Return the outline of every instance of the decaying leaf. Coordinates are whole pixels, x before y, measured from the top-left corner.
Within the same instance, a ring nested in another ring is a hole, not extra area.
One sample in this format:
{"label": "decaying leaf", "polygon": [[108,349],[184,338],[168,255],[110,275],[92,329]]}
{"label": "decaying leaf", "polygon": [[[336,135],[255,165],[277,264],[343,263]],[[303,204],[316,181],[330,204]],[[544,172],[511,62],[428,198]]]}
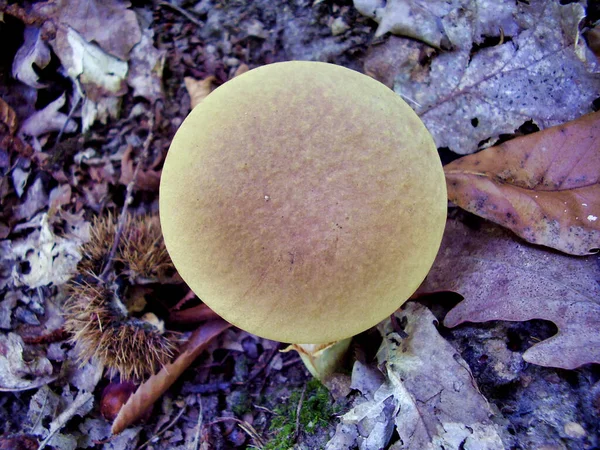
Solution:
{"label": "decaying leaf", "polygon": [[204,324],[193,333],[180,354],[172,363],[166,365],[157,373],[144,382],[121,409],[112,426],[112,434],[118,434],[141,417],[147,409],[151,407],[178,378],[183,372],[204,350],[211,340],[231,326],[228,322],[221,319],[217,319]]}
{"label": "decaying leaf", "polygon": [[[479,391],[467,364],[450,344],[440,336],[435,327],[435,317],[427,308],[416,303],[407,303],[403,309],[396,312],[393,321],[389,319],[380,324],[379,328],[384,338],[377,356],[380,367],[384,367],[386,380],[373,394],[369,394],[343,417],[337,433],[353,433],[346,427],[353,424],[359,427],[356,442],[350,448],[356,445],[361,449],[387,448],[395,426],[400,439],[393,443],[389,449],[411,449],[470,448],[503,449],[504,447],[496,426],[491,420],[493,413],[487,401]],[[356,375],[369,376],[370,380],[367,385],[372,384],[373,377],[363,370],[353,372],[353,386],[359,386],[363,383],[356,379]],[[398,323],[405,324],[400,333],[397,327]],[[328,444],[328,448],[336,448]]]}
{"label": "decaying leaf", "polygon": [[587,255],[600,247],[600,111],[583,117],[567,124],[511,140],[503,144],[457,160],[445,167],[449,199],[460,207],[508,228],[527,241],[551,247],[570,254]]}
{"label": "decaying leaf", "polygon": [[361,13],[374,19],[380,24],[375,36],[381,36],[389,32],[399,35],[411,37],[422,41],[437,48],[450,46],[470,49],[473,43],[481,43],[486,35],[496,35],[501,27],[505,34],[512,35],[517,29],[513,16],[517,14],[517,2],[500,2],[493,0],[431,0],[424,2],[417,0],[389,0],[385,2],[378,0],[354,0],[354,5]]}
{"label": "decaying leaf", "polygon": [[33,146],[37,151],[41,151],[41,145],[38,140],[39,137],[47,133],[58,131],[64,128],[65,132],[70,133],[74,132],[77,128],[77,124],[66,115],[59,110],[64,106],[66,98],[64,92],[62,95],[42,109],[38,111],[26,119],[22,124],[17,134],[24,139],[33,138]]}
{"label": "decaying leaf", "polygon": [[596,256],[577,258],[543,250],[516,239],[508,232],[488,222],[483,222],[478,229],[469,228],[459,220],[451,219],[447,224],[441,248],[433,267],[424,283],[420,288],[420,292],[453,291],[462,295],[465,299],[447,314],[443,324],[451,328],[464,322],[483,322],[492,320],[525,321],[533,319],[542,319],[554,322],[559,330],[557,334],[529,348],[522,357],[527,361],[536,365],[572,369],[590,363],[600,363],[600,259]]}
{"label": "decaying leaf", "polygon": [[108,53],[124,61],[128,59],[130,51],[141,40],[141,31],[134,11],[130,9],[131,3],[127,1],[115,0],[52,0],[35,5],[34,11],[37,15],[51,19],[57,28],[57,40],[65,39],[64,33],[70,28],[78,31],[87,42],[95,42]]}
{"label": "decaying leaf", "polygon": [[39,357],[25,361],[23,358],[24,343],[20,336],[15,333],[10,333],[6,334],[2,333],[0,336],[0,391],[15,391],[26,390],[39,387],[49,383],[58,377],[53,374],[53,367],[50,361],[44,357]]}
{"label": "decaying leaf", "polygon": [[134,89],[133,96],[141,96],[151,101],[155,101],[163,96],[162,87],[162,77],[166,54],[165,50],[159,50],[153,46],[153,39],[154,33],[152,29],[148,28],[143,31],[141,39],[133,48],[131,52],[130,67],[127,79],[128,84]]}
{"label": "decaying leaf", "polygon": [[50,62],[51,58],[50,49],[47,43],[41,37],[41,29],[34,27],[26,27],[24,34],[24,42],[17,52],[14,58],[12,68],[12,73],[13,77],[33,88],[40,89],[47,85],[39,81],[39,76],[34,68],[41,69],[45,68]]}
{"label": "decaying leaf", "polygon": [[55,37],[49,42],[73,82],[82,88],[84,95],[82,111],[82,127],[85,132],[96,119],[105,123],[109,117],[118,118],[121,103],[120,98],[128,91],[126,82],[129,67],[127,62],[133,47],[143,38],[136,14],[130,9],[131,3],[113,0],[102,2],[94,0],[78,0],[72,1],[52,0],[35,5],[34,10],[36,14],[52,21],[56,30]]}
{"label": "decaying leaf", "polygon": [[191,103],[191,108],[193,109],[207,97],[211,93],[214,88],[213,82],[215,81],[216,77],[212,75],[202,80],[197,80],[191,77],[185,77],[184,81],[186,89],[190,97]]}
{"label": "decaying leaf", "polygon": [[[530,119],[542,129],[569,121],[591,111],[591,106],[600,91],[600,78],[580,57],[578,50],[580,43],[578,24],[585,15],[584,7],[578,3],[563,5],[556,1],[534,0],[526,2],[491,2],[487,0],[456,1],[427,3],[428,10],[435,13],[436,8],[446,8],[447,12],[434,14],[440,28],[454,47],[451,52],[439,52],[431,58],[426,74],[415,70],[422,66],[421,60],[413,61],[411,67],[403,67],[396,73],[394,90],[413,106],[432,134],[438,147],[448,147],[459,154],[468,154],[485,145],[492,145],[500,135],[512,133]],[[407,1],[388,2],[385,10],[402,9]],[[499,45],[478,47],[474,45],[486,38],[497,40]]]}
{"label": "decaying leaf", "polygon": [[12,257],[18,261],[13,270],[13,279],[16,286],[26,286],[30,288],[36,288],[50,284],[59,285],[67,282],[75,271],[78,261],[82,258],[79,249],[82,242],[74,236],[64,237],[55,235],[48,221],[48,217],[45,213],[42,218],[41,229],[35,231],[27,237],[12,243]]}
{"label": "decaying leaf", "polygon": [[6,125],[7,130],[10,135],[14,135],[17,130],[17,119],[15,111],[0,97],[0,124]]}
{"label": "decaying leaf", "polygon": [[[144,170],[140,169],[135,180],[135,188],[142,191],[157,192],[160,184],[160,171],[156,171],[151,169]],[[135,170],[133,156],[132,154],[133,150],[133,146],[128,146],[123,154],[121,164],[121,175],[119,181],[122,184],[127,185],[133,181]]]}

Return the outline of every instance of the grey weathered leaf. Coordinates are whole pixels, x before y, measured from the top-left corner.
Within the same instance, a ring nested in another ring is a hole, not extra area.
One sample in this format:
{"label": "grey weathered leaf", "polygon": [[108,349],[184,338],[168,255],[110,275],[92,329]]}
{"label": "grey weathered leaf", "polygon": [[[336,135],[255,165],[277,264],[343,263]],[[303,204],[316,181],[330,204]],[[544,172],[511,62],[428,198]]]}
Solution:
{"label": "grey weathered leaf", "polygon": [[[384,338],[377,356],[379,364],[385,371],[386,379],[374,393],[358,399],[354,408],[344,415],[332,442],[346,442],[348,436],[354,436],[352,425],[358,427],[354,444],[365,450],[387,447],[393,430],[389,425],[394,425],[400,439],[391,445],[391,449],[410,449],[421,450],[447,448],[466,448],[503,449],[504,445],[492,420],[493,413],[487,401],[479,391],[467,364],[450,344],[439,335],[435,326],[435,317],[426,307],[410,302],[394,314],[397,321],[405,325],[401,336],[389,318],[378,326]],[[353,379],[354,386],[360,384],[357,379]],[[327,448],[334,449],[331,443]]]}
{"label": "grey weathered leaf", "polygon": [[[586,13],[580,3],[564,5],[554,1],[534,0],[527,2],[489,2],[485,0],[450,1],[446,6],[450,11],[436,14],[444,31],[455,48],[449,52],[439,52],[431,58],[431,64],[420,71],[422,60],[416,59],[396,73],[394,90],[413,106],[432,134],[438,147],[447,147],[460,154],[472,153],[483,145],[492,145],[501,134],[512,133],[530,119],[542,129],[569,121],[591,111],[592,102],[600,93],[600,77],[596,67],[581,60],[583,56],[578,26]],[[490,47],[475,48],[472,43],[479,43],[484,36],[497,39],[500,44]],[[491,3],[509,5],[496,17],[492,14],[483,13]],[[388,2],[387,10],[406,1]]]}

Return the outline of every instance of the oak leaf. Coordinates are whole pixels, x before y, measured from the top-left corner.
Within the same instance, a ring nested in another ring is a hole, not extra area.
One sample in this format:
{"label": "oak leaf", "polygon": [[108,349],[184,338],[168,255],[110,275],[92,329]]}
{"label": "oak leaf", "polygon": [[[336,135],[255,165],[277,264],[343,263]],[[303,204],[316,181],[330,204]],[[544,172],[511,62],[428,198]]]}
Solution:
{"label": "oak leaf", "polygon": [[551,247],[572,255],[588,255],[600,246],[600,111],[560,126],[511,140],[505,143],[455,161],[445,167],[449,199],[460,207],[508,228],[527,241]]}
{"label": "oak leaf", "polygon": [[[404,61],[394,74],[394,90],[412,106],[430,131],[438,147],[447,147],[456,153],[469,154],[482,147],[493,145],[502,134],[510,134],[530,119],[541,129],[564,123],[590,111],[600,89],[599,65],[594,57],[588,58],[589,50],[580,34],[580,25],[586,16],[584,7],[581,3],[538,0],[523,2],[498,2],[487,0],[458,0],[423,2],[407,0],[354,0],[358,9],[380,21],[379,34],[387,31],[412,36],[433,44],[446,39],[451,43],[452,51],[438,51],[429,58],[423,45],[423,57]],[[412,21],[407,17],[422,4],[427,4],[425,22]],[[427,25],[441,32],[434,42],[419,30]],[[367,10],[359,8],[359,3],[371,5]],[[409,25],[411,32],[395,27]]]}
{"label": "oak leaf", "polygon": [[542,366],[573,369],[589,363],[600,363],[600,258],[596,256],[578,258],[544,250],[516,239],[503,229],[488,222],[482,223],[478,229],[470,228],[459,220],[449,219],[447,224],[441,248],[430,272],[418,292],[455,291],[465,298],[445,316],[444,326],[453,327],[465,322],[482,322],[494,320],[521,321],[540,319],[554,322],[559,330],[557,334],[532,346],[522,355],[525,361]]}

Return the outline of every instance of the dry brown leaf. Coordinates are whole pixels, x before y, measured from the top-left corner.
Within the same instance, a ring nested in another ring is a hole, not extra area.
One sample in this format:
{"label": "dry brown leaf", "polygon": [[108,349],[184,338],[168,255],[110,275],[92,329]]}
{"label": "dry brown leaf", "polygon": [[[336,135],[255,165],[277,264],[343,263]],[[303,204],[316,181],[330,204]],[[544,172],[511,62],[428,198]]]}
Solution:
{"label": "dry brown leaf", "polygon": [[213,83],[217,77],[211,75],[203,80],[197,80],[191,77],[185,77],[184,81],[186,89],[190,97],[191,105],[192,110],[200,103],[212,92],[213,88]]}
{"label": "dry brown leaf", "polygon": [[11,135],[15,135],[17,128],[17,119],[15,111],[0,97],[0,123],[4,124],[8,129],[8,133]]}
{"label": "dry brown leaf", "polygon": [[[135,188],[142,191],[157,192],[160,184],[160,171],[156,171],[151,169],[147,170],[141,169],[138,173],[135,182]],[[128,146],[122,157],[120,183],[127,186],[133,179],[135,170],[133,156],[132,157],[133,147]]]}
{"label": "dry brown leaf", "polygon": [[457,160],[445,167],[449,199],[460,207],[508,228],[527,241],[551,247],[570,254],[587,256],[600,246],[600,111],[565,124],[512,140],[503,144]]}
{"label": "dry brown leaf", "polygon": [[449,219],[440,251],[426,280],[418,292],[453,291],[462,295],[465,299],[448,313],[444,321],[444,326],[453,327],[464,322],[483,322],[492,320],[525,321],[533,319],[542,319],[554,322],[559,330],[557,334],[529,348],[523,355],[524,360],[537,365],[573,369],[588,363],[600,363],[600,266],[600,257],[578,258],[544,250],[516,239],[503,229],[485,221],[478,229],[469,228],[457,219]]}
{"label": "dry brown leaf", "polygon": [[141,417],[147,409],[153,405],[156,401],[178,378],[183,372],[204,350],[211,340],[230,327],[231,324],[221,319],[216,319],[204,324],[195,331],[185,345],[183,351],[172,363],[165,366],[156,374],[150,377],[146,382],[142,384],[121,409],[112,426],[112,434],[118,434]]}

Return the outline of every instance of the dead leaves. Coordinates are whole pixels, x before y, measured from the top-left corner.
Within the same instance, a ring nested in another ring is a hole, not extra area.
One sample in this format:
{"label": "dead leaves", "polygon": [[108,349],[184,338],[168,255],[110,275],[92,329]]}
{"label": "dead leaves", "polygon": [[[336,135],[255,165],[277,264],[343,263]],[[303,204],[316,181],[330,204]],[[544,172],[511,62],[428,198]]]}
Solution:
{"label": "dead leaves", "polygon": [[[597,66],[588,59],[584,40],[579,34],[579,24],[585,15],[584,7],[578,3],[563,5],[556,1],[533,0],[526,2],[499,2],[480,0],[428,2],[425,22],[405,21],[407,11],[418,9],[420,2],[401,0],[382,2],[374,0],[354,0],[358,9],[380,21],[381,32],[401,32],[435,45],[445,40],[453,47],[452,51],[436,53],[430,58],[407,61],[393,74],[395,91],[414,108],[431,132],[438,147],[447,147],[460,154],[470,154],[482,146],[495,143],[501,134],[511,134],[526,121],[533,120],[541,129],[567,122],[588,112],[600,89]],[[492,46],[479,46],[485,39],[498,43]],[[405,22],[409,25],[410,33],[397,29]],[[360,8],[359,4],[369,5],[368,9]],[[423,52],[430,47],[422,43]],[[422,30],[426,25],[431,35]],[[408,41],[404,39],[397,43],[402,45]],[[379,72],[376,68],[370,67],[371,72]]]}
{"label": "dead leaves", "polygon": [[503,144],[457,160],[445,167],[449,200],[467,210],[510,229],[524,239],[530,242],[551,247],[573,255],[588,255],[600,246],[600,113],[594,113],[562,126],[514,139]]}
{"label": "dead leaves", "polygon": [[559,328],[558,334],[533,346],[524,353],[523,358],[527,361],[538,365],[571,369],[590,363],[600,363],[600,261],[598,257],[576,258],[550,252],[528,245],[513,238],[510,234],[495,226],[485,223],[477,230],[468,227],[460,221],[454,219],[448,221],[441,249],[432,269],[420,290],[426,292],[449,290],[461,294],[465,300],[449,312],[444,321],[445,326],[452,327],[464,322],[481,322],[493,320],[524,321],[535,319],[542,319],[554,322]]}
{"label": "dead leaves", "polygon": [[[405,325],[400,333],[389,318],[378,326],[384,338],[377,354],[378,363],[386,375],[385,382],[377,384],[378,377],[360,363],[355,363],[352,379],[353,385],[362,394],[355,403],[354,408],[344,415],[334,437],[325,449],[352,448],[356,446],[361,449],[389,448],[393,450],[408,449],[468,448],[503,449],[504,447],[492,418],[494,414],[487,401],[479,391],[467,364],[447,341],[439,335],[434,324],[436,319],[427,308],[416,303],[409,303],[394,314],[394,320]],[[395,427],[399,439],[388,447]]]}

